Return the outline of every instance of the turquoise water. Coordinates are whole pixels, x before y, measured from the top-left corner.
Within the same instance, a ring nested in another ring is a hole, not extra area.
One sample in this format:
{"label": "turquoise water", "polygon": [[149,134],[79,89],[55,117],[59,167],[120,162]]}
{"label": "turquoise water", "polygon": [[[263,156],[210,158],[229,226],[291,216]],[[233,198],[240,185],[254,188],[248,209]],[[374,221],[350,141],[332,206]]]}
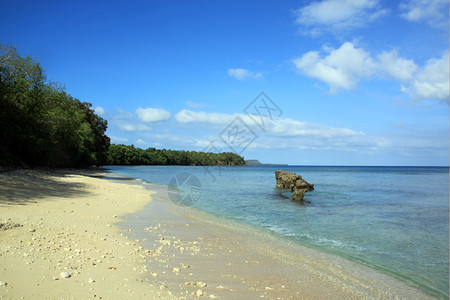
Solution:
{"label": "turquoise water", "polygon": [[[315,166],[299,167],[295,166],[271,167],[229,167],[225,168],[178,166],[137,166],[133,167],[107,167],[113,172],[155,184],[175,183],[174,176],[181,180],[185,174],[197,177],[202,187],[196,186],[194,194],[187,193],[196,208],[218,216],[259,227],[296,243],[330,252],[370,266],[406,281],[440,298],[447,299],[449,295],[449,169],[445,167],[331,167]],[[304,205],[275,196],[280,191],[275,188],[274,170],[279,168],[302,175],[305,180],[315,185],[315,191],[306,193],[305,199],[312,203]]]}

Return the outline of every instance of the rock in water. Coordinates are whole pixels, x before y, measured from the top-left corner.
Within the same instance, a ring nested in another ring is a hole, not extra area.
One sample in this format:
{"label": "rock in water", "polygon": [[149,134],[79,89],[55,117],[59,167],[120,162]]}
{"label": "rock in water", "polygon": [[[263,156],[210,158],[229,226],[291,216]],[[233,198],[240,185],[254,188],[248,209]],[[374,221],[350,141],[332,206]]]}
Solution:
{"label": "rock in water", "polygon": [[314,190],[314,185],[307,182],[299,175],[285,171],[279,170],[275,170],[276,186],[278,188],[285,188],[290,190],[288,191],[294,192],[290,199],[291,200],[302,202],[308,202],[303,200],[304,196],[306,192]]}
{"label": "rock in water", "polygon": [[310,202],[308,201],[304,201],[303,199],[305,194],[307,190],[305,189],[296,189],[295,188],[294,193],[291,197],[290,200],[305,202]]}

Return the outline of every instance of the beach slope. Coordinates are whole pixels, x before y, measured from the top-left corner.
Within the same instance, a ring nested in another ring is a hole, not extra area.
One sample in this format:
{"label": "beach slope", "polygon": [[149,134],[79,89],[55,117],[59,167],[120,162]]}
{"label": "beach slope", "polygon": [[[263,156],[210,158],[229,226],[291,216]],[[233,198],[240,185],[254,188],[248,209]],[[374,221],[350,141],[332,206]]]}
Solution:
{"label": "beach slope", "polygon": [[151,200],[151,192],[136,184],[123,184],[123,178],[112,177],[100,170],[68,170],[50,171],[20,170],[8,173],[0,173],[0,275],[0,298],[11,299],[159,299],[171,299],[169,292],[153,286],[145,280],[145,254],[138,242],[130,240],[123,235],[117,223],[121,222],[121,216],[139,211]]}

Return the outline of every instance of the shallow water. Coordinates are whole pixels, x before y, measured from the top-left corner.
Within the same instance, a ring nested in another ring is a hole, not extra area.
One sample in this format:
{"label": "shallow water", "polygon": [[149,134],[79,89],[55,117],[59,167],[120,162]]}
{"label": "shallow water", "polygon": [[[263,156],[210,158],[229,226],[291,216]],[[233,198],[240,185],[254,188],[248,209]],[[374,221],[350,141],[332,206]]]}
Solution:
{"label": "shallow water", "polygon": [[[448,298],[449,280],[449,168],[426,167],[282,167],[282,169],[301,174],[305,180],[315,185],[315,191],[306,194],[305,199],[312,203],[303,205],[275,196],[279,191],[275,187],[274,167],[230,167],[226,168],[177,166],[138,166],[134,167],[107,167],[113,172],[154,184],[177,185],[176,189],[169,188],[168,198],[179,201],[178,193],[186,196],[184,204],[192,204],[196,208],[221,217],[259,227],[293,242],[336,254],[365,264],[407,281],[440,298]],[[182,185],[184,179],[188,184]],[[189,180],[195,177],[198,181]]]}

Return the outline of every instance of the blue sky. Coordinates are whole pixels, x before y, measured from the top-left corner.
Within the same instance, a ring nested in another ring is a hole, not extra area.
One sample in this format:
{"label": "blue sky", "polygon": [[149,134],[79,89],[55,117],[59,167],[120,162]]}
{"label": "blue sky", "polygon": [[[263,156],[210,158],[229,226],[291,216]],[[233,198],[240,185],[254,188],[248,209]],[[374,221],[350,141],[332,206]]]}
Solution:
{"label": "blue sky", "polygon": [[150,147],[193,150],[236,151],[247,159],[255,158],[267,163],[284,163],[304,165],[449,165],[449,5],[447,0],[410,0],[394,1],[372,0],[274,1],[3,1],[0,13],[0,42],[15,45],[23,55],[31,55],[41,63],[49,80],[61,82],[72,96],[90,103],[109,124],[107,133],[114,143],[132,144],[142,148]]}

